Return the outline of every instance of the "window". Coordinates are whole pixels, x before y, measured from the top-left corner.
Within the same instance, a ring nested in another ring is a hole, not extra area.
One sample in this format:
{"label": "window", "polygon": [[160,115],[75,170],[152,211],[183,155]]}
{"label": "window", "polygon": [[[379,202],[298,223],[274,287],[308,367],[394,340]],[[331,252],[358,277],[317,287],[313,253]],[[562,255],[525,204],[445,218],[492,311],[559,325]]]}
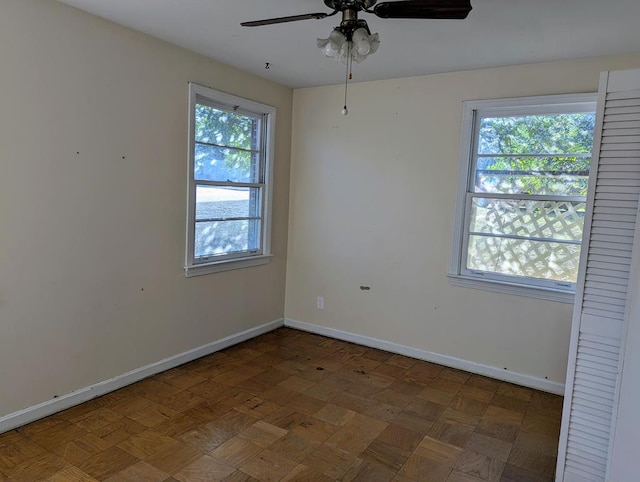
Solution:
{"label": "window", "polygon": [[450,277],[452,284],[562,301],[572,302],[578,272],[595,121],[596,95],[587,94],[486,101],[470,101],[464,103],[459,185],[453,249]]}
{"label": "window", "polygon": [[271,170],[273,155],[273,133],[275,118],[275,108],[190,83],[189,95],[188,212],[186,259],[186,275],[192,276],[268,263],[270,255],[269,241],[270,233]]}

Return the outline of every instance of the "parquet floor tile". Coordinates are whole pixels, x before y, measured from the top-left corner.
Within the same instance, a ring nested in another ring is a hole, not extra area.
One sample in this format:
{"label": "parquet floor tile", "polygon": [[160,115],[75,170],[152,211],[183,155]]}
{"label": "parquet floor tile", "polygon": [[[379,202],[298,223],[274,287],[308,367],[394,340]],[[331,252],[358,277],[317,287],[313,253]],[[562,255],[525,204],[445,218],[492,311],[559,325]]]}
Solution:
{"label": "parquet floor tile", "polygon": [[561,397],[435,364],[290,329],[283,328],[168,371],[21,428],[0,435],[0,480],[9,482],[140,481],[158,482],[353,481],[389,481],[404,482],[551,481],[554,475],[562,404]]}

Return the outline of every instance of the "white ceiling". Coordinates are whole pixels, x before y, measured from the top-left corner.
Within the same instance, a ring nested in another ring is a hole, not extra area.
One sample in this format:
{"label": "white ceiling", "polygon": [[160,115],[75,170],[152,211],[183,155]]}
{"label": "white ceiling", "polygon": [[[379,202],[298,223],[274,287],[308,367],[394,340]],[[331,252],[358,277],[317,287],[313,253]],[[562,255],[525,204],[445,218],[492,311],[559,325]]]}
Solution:
{"label": "white ceiling", "polygon": [[[360,18],[366,19],[372,32],[380,33],[381,43],[379,51],[354,68],[354,81],[374,80],[570,58],[634,52],[640,51],[640,0],[471,0],[474,9],[465,21],[380,19],[371,14],[361,13]],[[290,87],[303,87],[342,83],[344,76],[344,65],[323,56],[315,44],[317,37],[326,37],[339,22],[339,15],[330,18],[250,28],[240,26],[239,22],[314,12],[329,12],[322,0],[58,0],[64,3],[119,23]],[[265,62],[270,62],[270,70],[265,69]]]}

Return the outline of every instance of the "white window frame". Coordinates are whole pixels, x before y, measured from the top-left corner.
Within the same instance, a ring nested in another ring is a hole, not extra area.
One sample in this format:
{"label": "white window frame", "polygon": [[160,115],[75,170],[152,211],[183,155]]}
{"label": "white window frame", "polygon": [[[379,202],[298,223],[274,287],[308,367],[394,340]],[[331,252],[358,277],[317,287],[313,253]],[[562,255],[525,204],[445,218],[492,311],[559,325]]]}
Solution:
{"label": "white window frame", "polygon": [[468,230],[470,211],[470,198],[469,194],[473,192],[471,184],[475,170],[475,152],[479,119],[485,115],[497,116],[536,115],[587,112],[596,112],[597,93],[555,95],[491,100],[463,101],[462,130],[459,158],[458,185],[455,212],[451,262],[448,277],[452,285],[569,303],[573,303],[575,295],[575,283],[558,282],[469,270],[465,266],[467,254]]}
{"label": "white window frame", "polygon": [[[272,213],[274,148],[276,108],[193,83],[189,83],[188,162],[187,225],[185,266],[185,275],[189,277],[265,264],[269,262],[271,257],[271,225]],[[203,183],[194,179],[195,155],[195,111],[197,102],[202,102],[217,108],[245,114],[252,117],[260,117],[262,121],[260,145],[262,165],[262,175],[258,183],[242,183],[226,182],[225,185],[243,187],[259,187],[261,192],[261,241],[259,249],[251,252],[232,253],[196,260],[194,251],[195,237],[196,195],[196,186]]]}

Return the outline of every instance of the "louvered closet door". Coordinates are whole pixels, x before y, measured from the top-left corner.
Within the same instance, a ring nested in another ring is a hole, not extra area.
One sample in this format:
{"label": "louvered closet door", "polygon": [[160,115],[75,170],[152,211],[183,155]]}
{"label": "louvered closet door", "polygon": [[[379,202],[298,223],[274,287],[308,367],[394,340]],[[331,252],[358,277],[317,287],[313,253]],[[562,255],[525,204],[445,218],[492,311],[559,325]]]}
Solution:
{"label": "louvered closet door", "polygon": [[568,482],[606,481],[613,423],[617,405],[621,351],[634,236],[636,231],[638,204],[640,196],[640,70],[603,73],[601,77],[594,151],[594,163],[591,171],[590,200],[587,210],[579,279],[577,288],[562,429],[558,458],[557,481]]}

